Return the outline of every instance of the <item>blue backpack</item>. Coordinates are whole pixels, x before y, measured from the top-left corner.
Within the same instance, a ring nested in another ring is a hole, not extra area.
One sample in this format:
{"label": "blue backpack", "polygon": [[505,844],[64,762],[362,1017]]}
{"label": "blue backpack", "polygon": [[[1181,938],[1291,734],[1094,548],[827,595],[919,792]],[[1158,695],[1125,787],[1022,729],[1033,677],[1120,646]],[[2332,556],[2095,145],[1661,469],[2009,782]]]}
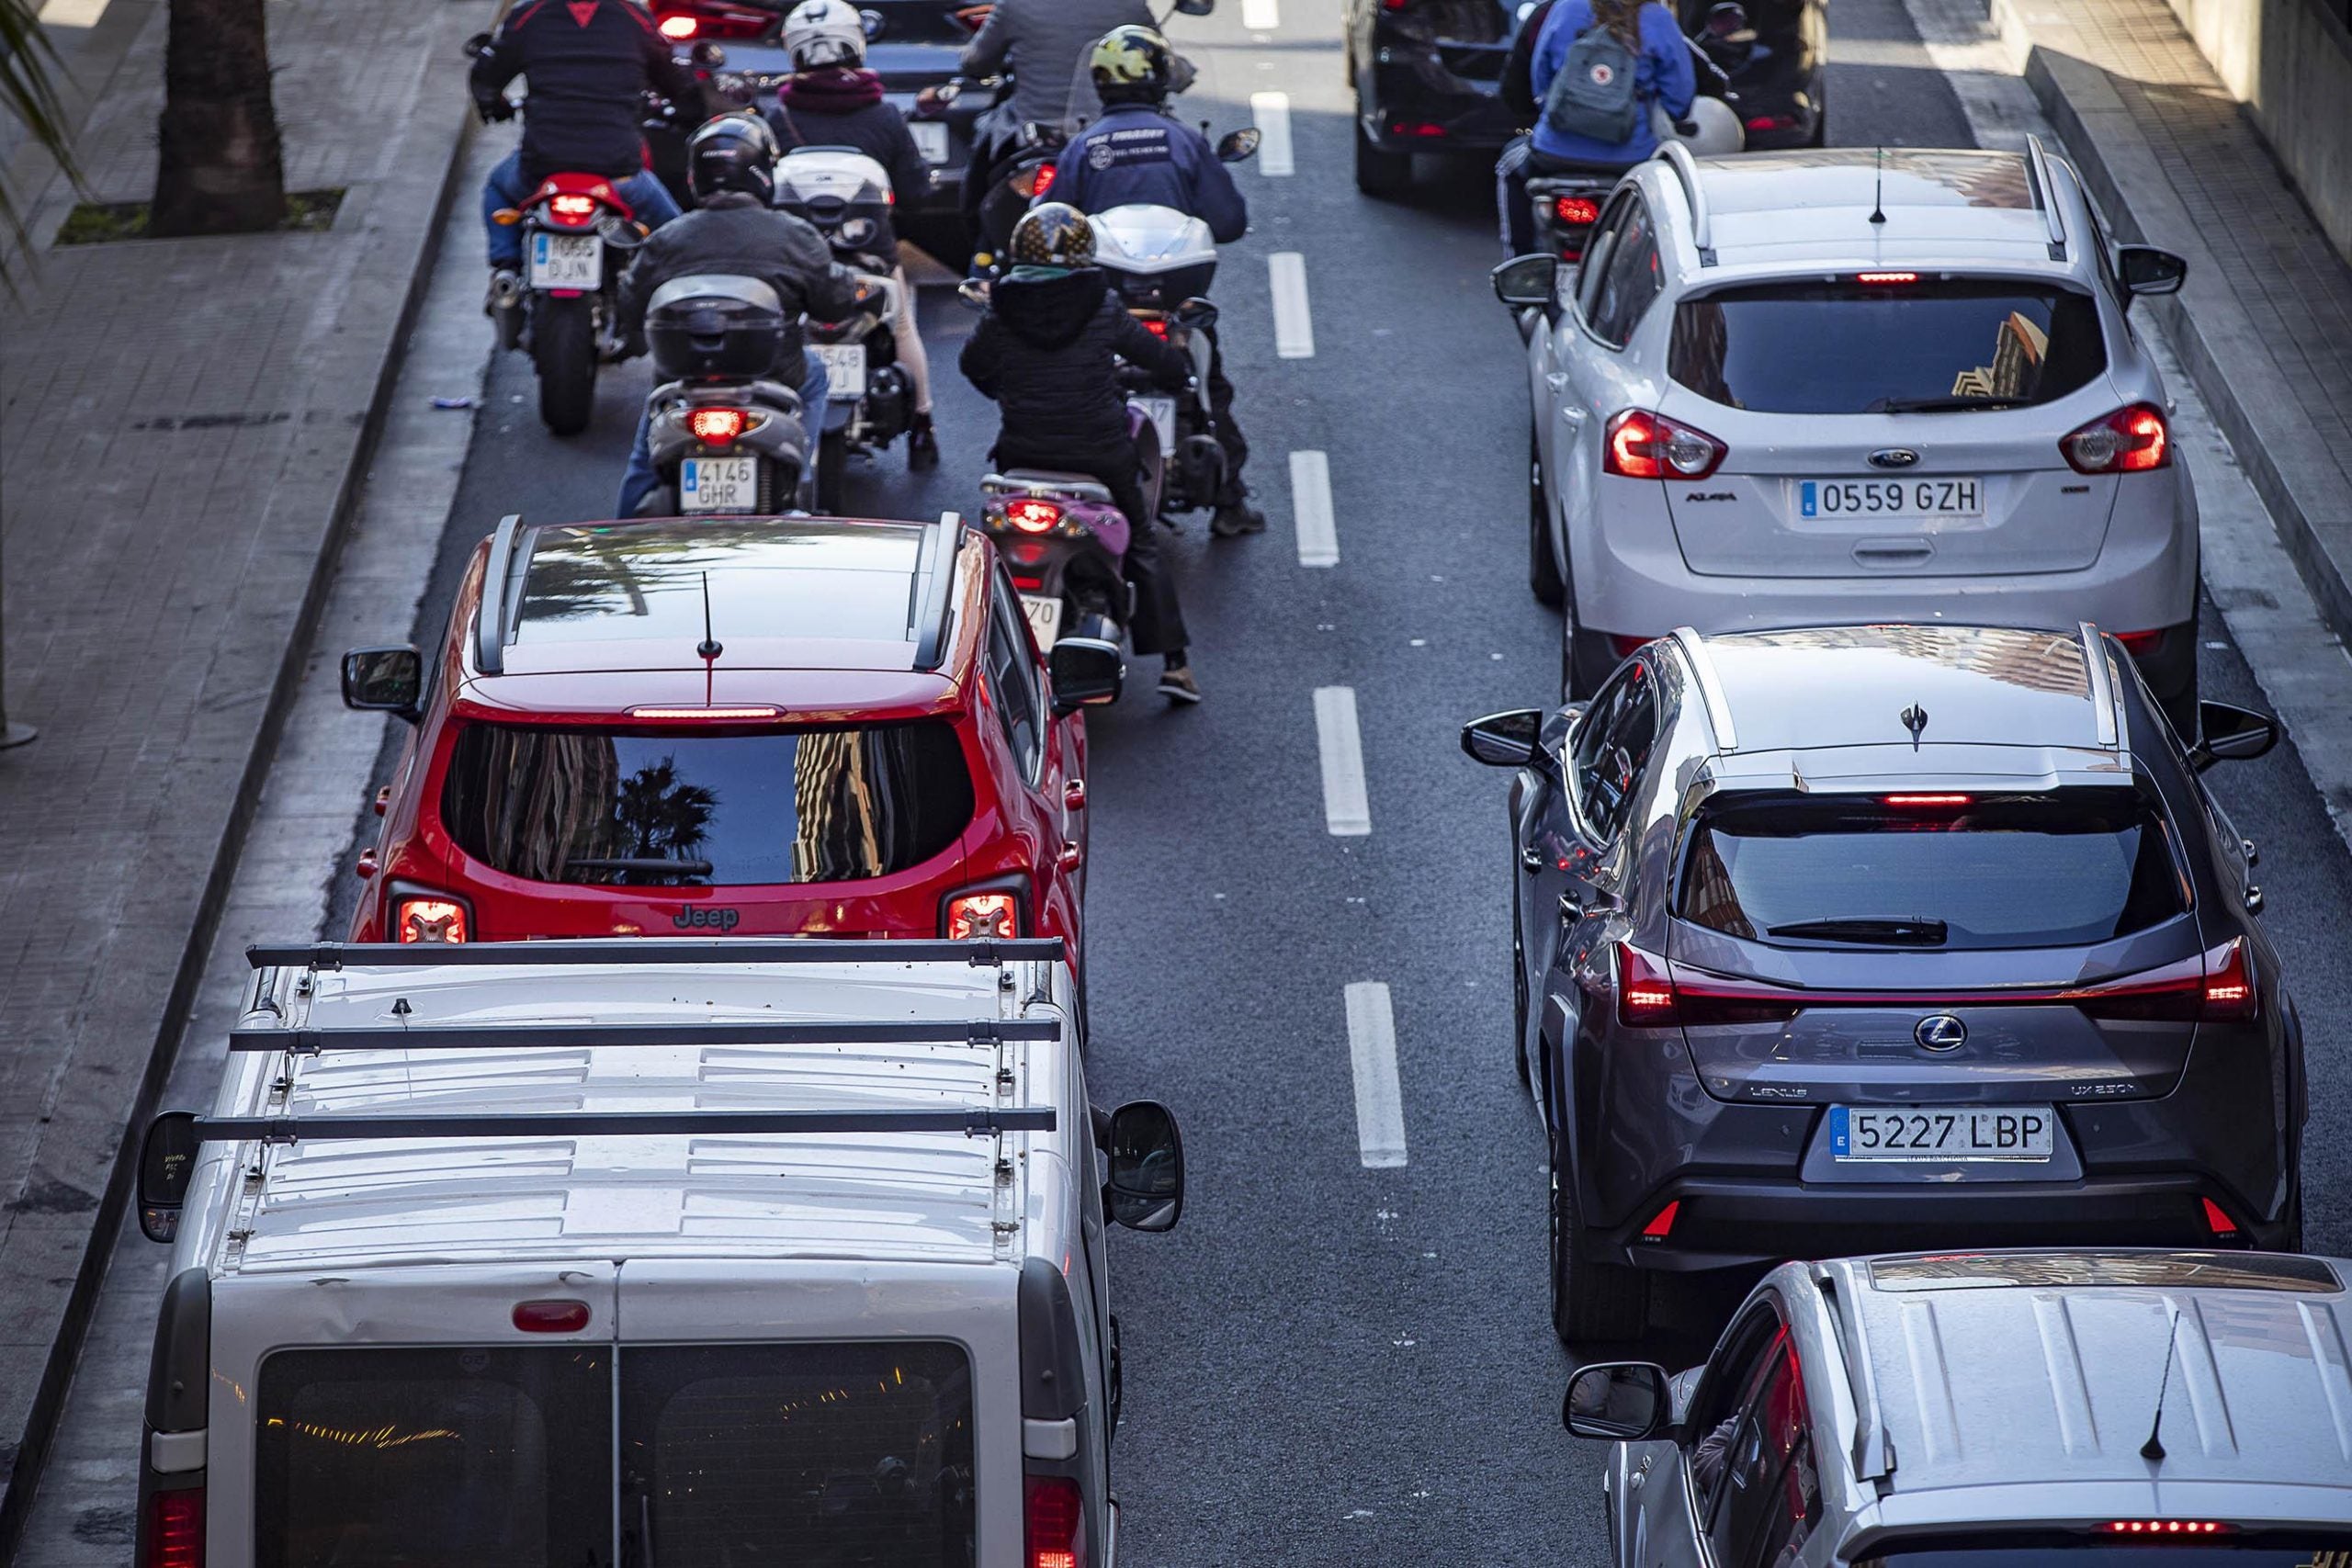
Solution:
{"label": "blue backpack", "polygon": [[1616,146],[1632,139],[1640,118],[1636,53],[1605,26],[1596,23],[1572,43],[1546,91],[1543,113],[1546,126],[1557,134],[1577,136]]}

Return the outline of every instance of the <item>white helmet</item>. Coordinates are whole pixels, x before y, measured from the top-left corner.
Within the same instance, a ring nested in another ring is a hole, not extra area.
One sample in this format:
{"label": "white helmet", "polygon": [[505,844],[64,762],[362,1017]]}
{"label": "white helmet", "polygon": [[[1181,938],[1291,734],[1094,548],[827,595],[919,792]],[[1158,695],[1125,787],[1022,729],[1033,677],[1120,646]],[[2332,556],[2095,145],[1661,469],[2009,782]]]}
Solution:
{"label": "white helmet", "polygon": [[1739,153],[1745,149],[1745,133],[1736,113],[1720,98],[1697,96],[1683,122],[1694,128],[1687,134],[1678,129],[1674,120],[1656,100],[1652,101],[1651,117],[1654,132],[1661,142],[1671,139],[1684,142],[1694,155],[1702,156]]}
{"label": "white helmet", "polygon": [[834,66],[854,68],[864,64],[866,39],[859,9],[841,0],[803,0],[787,17],[781,39],[797,69],[805,71]]}

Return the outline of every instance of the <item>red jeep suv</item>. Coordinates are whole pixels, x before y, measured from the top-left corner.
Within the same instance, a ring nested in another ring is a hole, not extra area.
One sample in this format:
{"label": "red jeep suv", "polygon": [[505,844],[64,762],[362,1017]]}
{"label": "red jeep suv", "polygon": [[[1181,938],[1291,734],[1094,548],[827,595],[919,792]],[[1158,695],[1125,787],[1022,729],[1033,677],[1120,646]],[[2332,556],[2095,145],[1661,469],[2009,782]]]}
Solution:
{"label": "red jeep suv", "polygon": [[477,550],[458,589],[446,641],[430,671],[414,648],[355,649],[343,661],[344,700],[356,709],[397,713],[416,727],[379,806],[386,821],[356,869],[370,883],[353,922],[352,940],[448,942],[609,935],[1061,936],[1079,950],[1085,840],[1085,703],[1114,700],[1124,672],[1115,647],[1064,638],[1045,665],[991,545],[951,513],[933,524],[800,517],[534,526],[510,515]]}

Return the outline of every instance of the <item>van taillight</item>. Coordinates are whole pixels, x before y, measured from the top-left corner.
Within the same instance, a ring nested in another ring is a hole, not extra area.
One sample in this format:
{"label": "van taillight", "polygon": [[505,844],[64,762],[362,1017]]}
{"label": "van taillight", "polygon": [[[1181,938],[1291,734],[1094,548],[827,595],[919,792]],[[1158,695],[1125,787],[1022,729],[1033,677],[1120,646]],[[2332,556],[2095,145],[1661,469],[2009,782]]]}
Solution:
{"label": "van taillight", "polygon": [[1079,1485],[1074,1478],[1048,1475],[1026,1475],[1024,1522],[1026,1568],[1083,1568],[1085,1561],[1083,1502]]}
{"label": "van taillight", "polygon": [[395,897],[393,924],[397,941],[401,943],[463,943],[471,940],[470,910],[465,901],[443,895],[402,895]]}
{"label": "van taillight", "polygon": [[147,1535],[141,1568],[204,1568],[204,1488],[199,1487],[157,1492],[151,1495]]}
{"label": "van taillight", "polygon": [[978,938],[1009,939],[1019,937],[1019,900],[1012,892],[969,892],[949,899],[943,919],[943,934],[946,939],[960,941]]}

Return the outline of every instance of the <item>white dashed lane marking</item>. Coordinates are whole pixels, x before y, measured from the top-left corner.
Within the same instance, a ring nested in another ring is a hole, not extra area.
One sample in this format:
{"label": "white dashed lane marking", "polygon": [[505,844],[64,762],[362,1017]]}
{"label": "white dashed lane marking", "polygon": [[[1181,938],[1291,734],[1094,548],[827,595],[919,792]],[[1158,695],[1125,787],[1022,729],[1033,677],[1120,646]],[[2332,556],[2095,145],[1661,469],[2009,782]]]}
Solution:
{"label": "white dashed lane marking", "polygon": [[1277,356],[1288,359],[1313,357],[1315,350],[1303,254],[1292,252],[1272,253],[1268,259]]}
{"label": "white dashed lane marking", "polygon": [[1369,1168],[1401,1168],[1408,1163],[1392,1004],[1388,987],[1385,983],[1367,981],[1349,984],[1344,991],[1362,1164]]}
{"label": "white dashed lane marking", "polygon": [[1328,829],[1334,836],[1365,836],[1371,831],[1365,772],[1362,750],[1355,694],[1351,687],[1339,686],[1317,688],[1313,694]]}
{"label": "white dashed lane marking", "polygon": [[1327,456],[1323,451],[1292,452],[1289,463],[1299,564],[1307,567],[1330,567],[1338,565],[1339,550]]}
{"label": "white dashed lane marking", "polygon": [[1269,177],[1286,177],[1295,174],[1289,97],[1285,92],[1267,91],[1251,94],[1252,120],[1262,136],[1256,162],[1260,174]]}

